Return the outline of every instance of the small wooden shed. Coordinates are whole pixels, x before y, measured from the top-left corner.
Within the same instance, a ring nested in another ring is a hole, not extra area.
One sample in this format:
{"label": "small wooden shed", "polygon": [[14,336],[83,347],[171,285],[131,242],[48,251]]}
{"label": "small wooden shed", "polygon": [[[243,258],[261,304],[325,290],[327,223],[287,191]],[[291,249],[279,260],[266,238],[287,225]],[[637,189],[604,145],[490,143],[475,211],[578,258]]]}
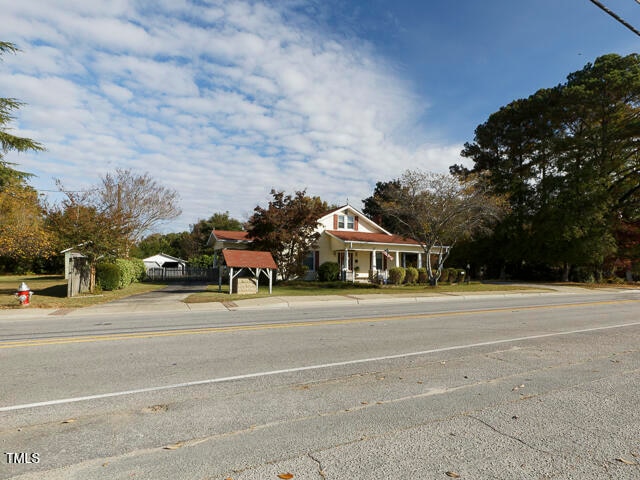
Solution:
{"label": "small wooden shed", "polygon": [[[229,270],[229,293],[233,294],[233,285],[234,279],[241,273],[243,269],[248,269],[253,275],[256,291],[258,291],[260,274],[263,273],[269,278],[269,294],[272,294],[273,275],[273,271],[277,270],[277,266],[270,252],[245,250],[235,250],[223,249],[222,252],[224,261]],[[222,275],[219,275],[219,285],[221,288]]]}

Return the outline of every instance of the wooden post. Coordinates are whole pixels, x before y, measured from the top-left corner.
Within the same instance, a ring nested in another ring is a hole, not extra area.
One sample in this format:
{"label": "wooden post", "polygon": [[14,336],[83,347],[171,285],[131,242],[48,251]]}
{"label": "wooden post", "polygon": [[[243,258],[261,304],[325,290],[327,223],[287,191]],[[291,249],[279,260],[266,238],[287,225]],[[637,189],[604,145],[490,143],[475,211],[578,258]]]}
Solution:
{"label": "wooden post", "polygon": [[256,268],[255,281],[256,289],[256,293],[259,293],[259,279],[261,271],[261,269],[260,268]]}

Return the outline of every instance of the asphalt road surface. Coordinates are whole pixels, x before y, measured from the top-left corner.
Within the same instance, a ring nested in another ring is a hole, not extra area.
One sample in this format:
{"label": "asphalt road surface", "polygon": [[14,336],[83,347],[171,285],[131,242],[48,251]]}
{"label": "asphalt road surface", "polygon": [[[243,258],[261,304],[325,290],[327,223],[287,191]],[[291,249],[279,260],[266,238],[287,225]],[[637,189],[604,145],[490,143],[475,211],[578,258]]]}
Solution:
{"label": "asphalt road surface", "polygon": [[607,479],[640,479],[640,294],[630,292],[581,295],[546,295],[371,305],[314,307],[263,311],[194,312],[177,314],[96,315],[20,320],[0,319],[0,478],[45,479],[396,479]]}

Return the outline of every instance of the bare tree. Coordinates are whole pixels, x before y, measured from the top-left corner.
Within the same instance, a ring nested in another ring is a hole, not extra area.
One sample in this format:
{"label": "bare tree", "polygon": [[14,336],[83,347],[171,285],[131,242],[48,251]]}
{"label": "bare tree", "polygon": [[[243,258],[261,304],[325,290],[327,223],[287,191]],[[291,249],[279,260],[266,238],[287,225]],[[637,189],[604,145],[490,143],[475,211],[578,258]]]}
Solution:
{"label": "bare tree", "polygon": [[59,238],[63,248],[80,244],[84,245],[85,254],[94,260],[106,256],[127,256],[131,246],[150,230],[160,222],[174,218],[182,212],[177,205],[178,193],[160,185],[147,174],[137,175],[128,170],[116,170],[114,174],[107,174],[102,179],[102,184],[86,191],[76,192],[65,189],[60,180],[56,181],[58,188],[67,196],[61,203],[49,209],[49,223]]}
{"label": "bare tree", "polygon": [[107,212],[112,220],[113,227],[125,241],[126,255],[130,248],[155,226],[161,222],[175,218],[181,214],[181,210],[177,204],[179,197],[178,193],[157,183],[148,173],[137,175],[128,170],[117,169],[113,174],[109,173],[102,177],[102,185],[97,188],[96,193],[95,203],[101,206],[100,210]]}
{"label": "bare tree", "polygon": [[419,242],[426,254],[426,268],[430,284],[436,285],[441,274],[443,265],[457,241],[488,230],[491,225],[501,217],[505,209],[503,198],[488,194],[485,180],[478,176],[470,176],[463,180],[454,176],[425,172],[418,170],[407,170],[399,180],[396,188],[386,192],[386,197],[379,202],[386,215],[395,219],[398,232]]}

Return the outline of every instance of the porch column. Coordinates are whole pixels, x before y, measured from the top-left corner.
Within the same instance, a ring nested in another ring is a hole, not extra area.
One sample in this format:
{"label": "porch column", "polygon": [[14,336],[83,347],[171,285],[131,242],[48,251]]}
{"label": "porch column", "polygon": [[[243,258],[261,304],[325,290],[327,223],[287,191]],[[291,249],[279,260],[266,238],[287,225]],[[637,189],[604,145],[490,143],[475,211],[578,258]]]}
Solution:
{"label": "porch column", "polygon": [[399,251],[395,251],[395,265],[396,267],[400,267],[400,253]]}
{"label": "porch column", "polygon": [[347,275],[349,263],[349,252],[345,245],[344,265],[343,267],[344,275],[344,279],[346,282],[347,278]]}
{"label": "porch column", "polygon": [[418,253],[417,268],[422,268],[422,253]]}

